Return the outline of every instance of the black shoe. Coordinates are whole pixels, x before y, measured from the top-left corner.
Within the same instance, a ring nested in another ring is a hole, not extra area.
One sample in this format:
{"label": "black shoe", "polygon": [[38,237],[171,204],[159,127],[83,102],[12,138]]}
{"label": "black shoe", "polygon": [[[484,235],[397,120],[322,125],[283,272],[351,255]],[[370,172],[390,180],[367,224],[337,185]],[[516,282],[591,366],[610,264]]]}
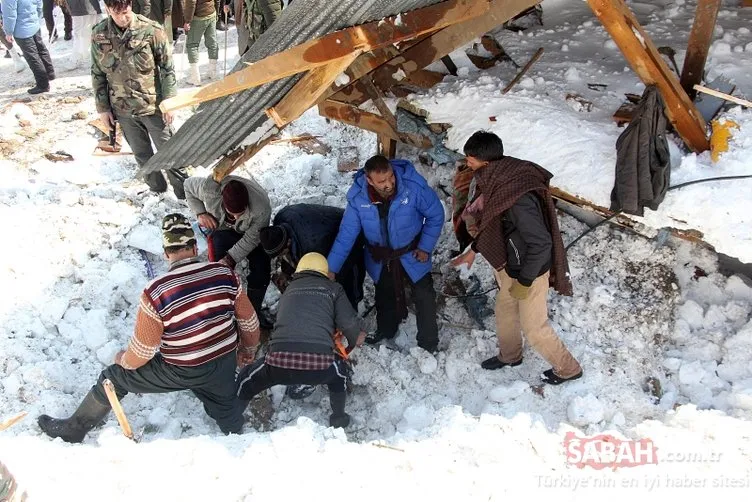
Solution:
{"label": "black shoe", "polygon": [[518,361],[510,363],[506,363],[501,361],[496,355],[490,358],[485,360],[481,363],[482,368],[488,370],[496,370],[508,366],[514,367],[518,366],[522,364],[522,358]]}
{"label": "black shoe", "polygon": [[333,412],[330,416],[329,423],[331,427],[338,428],[346,428],[350,423],[351,417],[345,412],[346,396],[346,392],[330,392],[330,405]]}
{"label": "black shoe", "polygon": [[579,379],[583,375],[582,371],[573,376],[568,378],[564,378],[560,377],[554,373],[553,369],[545,370],[541,377],[542,382],[552,385],[558,385],[568,381]]}
{"label": "black shoe", "polygon": [[72,33],[68,32],[70,33],[65,33],[64,38],[65,41],[70,41],[73,37],[72,38]]}
{"label": "black shoe", "polygon": [[35,95],[45,93],[50,91],[50,90],[49,86],[45,88],[39,87],[40,86],[36,86],[32,88],[27,90],[28,94]]}
{"label": "black shoe", "polygon": [[394,335],[388,336],[382,333],[377,331],[377,332],[367,335],[366,340],[365,338],[365,343],[372,345],[376,344],[386,339],[390,339],[394,338]]}
{"label": "black shoe", "polygon": [[4,57],[6,59],[10,59],[12,57],[10,51],[8,50],[6,50],[6,53]]}
{"label": "black shoe", "polygon": [[316,386],[310,385],[289,385],[286,389],[286,395],[292,399],[297,400],[303,399],[310,396],[316,390]]}
{"label": "black shoe", "polygon": [[418,343],[418,347],[419,347],[428,352],[432,354],[435,354],[439,352],[438,345],[438,343],[430,344],[424,344]]}

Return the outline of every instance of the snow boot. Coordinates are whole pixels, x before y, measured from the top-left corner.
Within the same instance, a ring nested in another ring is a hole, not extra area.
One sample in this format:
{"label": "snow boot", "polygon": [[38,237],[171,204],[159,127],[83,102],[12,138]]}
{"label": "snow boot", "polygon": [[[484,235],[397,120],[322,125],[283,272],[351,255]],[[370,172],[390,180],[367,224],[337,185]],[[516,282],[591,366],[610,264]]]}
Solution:
{"label": "snow boot", "polygon": [[69,443],[81,443],[88,432],[102,421],[107,415],[112,407],[98,403],[91,390],[86,396],[72,416],[66,419],[56,419],[46,415],[39,416],[37,421],[39,426],[45,434],[53,438],[60,438]]}
{"label": "snow boot", "polygon": [[190,63],[189,71],[189,75],[186,81],[189,85],[200,86],[201,84],[200,71],[199,73],[198,63]]}
{"label": "snow boot", "polygon": [[330,416],[329,423],[331,427],[338,428],[346,428],[350,423],[351,418],[345,411],[346,398],[347,398],[346,392],[330,392],[330,404],[333,412]]}
{"label": "snow boot", "polygon": [[210,59],[209,62],[209,67],[208,76],[209,80],[215,80],[217,77],[217,64],[218,60],[214,60]]}
{"label": "snow boot", "polygon": [[22,72],[26,67],[25,61],[20,55],[16,53],[14,49],[11,49],[9,52],[12,59],[14,63],[16,73]]}

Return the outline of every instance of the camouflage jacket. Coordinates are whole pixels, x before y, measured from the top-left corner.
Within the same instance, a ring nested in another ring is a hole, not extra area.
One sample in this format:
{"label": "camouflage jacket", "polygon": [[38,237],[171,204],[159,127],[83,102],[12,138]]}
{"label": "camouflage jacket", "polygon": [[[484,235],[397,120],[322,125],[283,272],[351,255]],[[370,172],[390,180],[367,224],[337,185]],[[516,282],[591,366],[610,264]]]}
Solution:
{"label": "camouflage jacket", "polygon": [[118,27],[110,17],[94,26],[92,33],[91,53],[92,57],[92,80],[97,112],[113,111],[116,115],[131,116],[143,116],[155,114],[162,100],[176,96],[176,79],[170,45],[164,30],[159,24],[141,15],[134,14],[130,27],[124,30]]}
{"label": "camouflage jacket", "polygon": [[244,0],[244,12],[251,15],[246,14],[245,18],[246,26],[250,34],[250,40],[254,41],[258,39],[279,17],[283,8],[283,4],[281,0]]}

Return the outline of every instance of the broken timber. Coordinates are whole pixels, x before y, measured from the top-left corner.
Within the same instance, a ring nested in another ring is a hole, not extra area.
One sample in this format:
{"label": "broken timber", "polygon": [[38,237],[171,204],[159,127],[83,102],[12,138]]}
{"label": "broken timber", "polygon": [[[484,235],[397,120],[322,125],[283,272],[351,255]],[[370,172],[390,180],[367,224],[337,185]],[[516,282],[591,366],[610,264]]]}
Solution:
{"label": "broken timber", "polygon": [[247,63],[247,67],[232,73],[220,81],[165,100],[159,105],[162,111],[167,112],[215,99],[328,64],[342,58],[350,58],[354,51],[370,51],[436,31],[464,20],[480,16],[489,10],[489,2],[485,0],[448,0],[443,2],[388,18],[334,32],[274,54],[254,63]]}
{"label": "broken timber", "polygon": [[511,90],[517,83],[527,72],[538,59],[542,56],[544,50],[541,46],[534,54],[528,62],[518,73],[508,85],[503,89],[502,94],[505,94]]}
{"label": "broken timber", "polygon": [[696,94],[694,85],[701,83],[703,77],[704,69],[710,45],[712,41],[718,12],[721,4],[721,0],[699,0],[697,5],[695,18],[692,27],[680,81],[683,88],[692,100]]}
{"label": "broken timber", "polygon": [[690,99],[659,53],[650,38],[626,5],[623,0],[587,0],[592,9],[618,46],[633,69],[645,84],[657,86],[665,103],[665,109],[668,117],[674,128],[691,150],[699,153],[709,149],[709,141],[707,137],[706,124]]}

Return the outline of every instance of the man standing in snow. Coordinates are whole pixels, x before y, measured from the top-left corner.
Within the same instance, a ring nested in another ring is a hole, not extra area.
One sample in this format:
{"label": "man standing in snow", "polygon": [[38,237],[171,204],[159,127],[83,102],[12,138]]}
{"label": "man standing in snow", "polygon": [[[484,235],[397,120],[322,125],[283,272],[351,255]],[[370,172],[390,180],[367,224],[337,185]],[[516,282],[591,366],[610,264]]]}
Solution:
{"label": "man standing in snow", "polygon": [[227,176],[218,184],[211,175],[207,177],[191,177],[185,181],[186,198],[189,207],[197,217],[199,225],[210,232],[208,237],[209,261],[219,260],[232,268],[247,257],[250,270],[247,280],[248,294],[264,329],[271,329],[271,324],[261,313],[262,304],[271,278],[271,260],[260,243],[260,230],[270,224],[271,206],[267,192],[254,179],[235,176]]}
{"label": "man standing in snow", "polygon": [[100,20],[101,12],[99,0],[67,0],[73,22],[74,43],[72,69],[81,65],[88,66],[91,52],[90,46],[91,42],[91,35],[93,26]]}
{"label": "man standing in snow", "polygon": [[467,166],[475,172],[473,185],[465,211],[474,239],[469,249],[451,262],[455,266],[465,265],[472,266],[476,253],[481,253],[492,266],[500,289],[497,295],[495,313],[500,353],[482,362],[483,369],[494,370],[507,366],[517,366],[522,363],[522,346],[521,329],[534,349],[553,366],[542,374],[543,382],[555,385],[582,377],[582,368],[555,333],[548,319],[547,293],[550,286],[563,295],[572,296],[566,253],[559,230],[556,210],[549,189],[551,174],[536,164],[504,155],[502,140],[493,133],[478,131],[471,136],[464,146]]}
{"label": "man standing in snow", "polygon": [[347,299],[342,286],[328,278],[328,267],[326,257],[317,253],[308,253],[302,257],[290,284],[280,298],[277,321],[269,342],[269,349],[265,357],[242,369],[238,377],[238,398],[245,404],[262,391],[276,385],[328,385],[332,413],[329,422],[331,427],[348,427],[351,418],[345,411],[347,383],[350,368],[345,360],[349,352],[341,353],[336,348],[335,337],[338,330],[347,339],[349,348],[362,345],[366,334],[360,329],[360,320]]}
{"label": "man standing in snow", "polygon": [[430,352],[436,352],[438,344],[438,330],[436,318],[436,297],[431,274],[431,255],[440,236],[444,220],[444,209],[437,195],[409,161],[398,159],[389,161],[385,156],[378,155],[369,159],[361,170],[355,174],[354,182],[347,195],[348,202],[337,238],[328,256],[329,268],[333,274],[338,274],[362,231],[366,241],[365,261],[367,270],[375,284],[375,299],[378,330],[365,341],[372,344],[395,337],[400,322],[407,317],[405,286],[410,283],[416,308],[418,346]]}
{"label": "man standing in snow", "polygon": [[[120,124],[125,138],[133,152],[139,167],[143,166],[153,155],[152,139],[158,150],[173,134],[172,123],[173,113],[161,113],[158,106],[162,101],[176,95],[176,83],[171,48],[164,30],[159,24],[132,12],[131,0],[104,0],[109,17],[94,26],[91,37],[92,79],[96,106],[102,121],[107,127],[114,128],[116,119]],[[185,199],[183,184],[186,176],[185,169],[169,169],[167,176],[177,199]],[[144,179],[152,192],[164,192],[168,189],[162,172],[150,172]]]}
{"label": "man standing in snow", "polygon": [[187,34],[186,48],[189,62],[189,76],[186,83],[196,86],[201,84],[199,65],[199,46],[203,37],[208,51],[209,65],[208,79],[213,81],[217,76],[217,66],[219,51],[219,46],[217,38],[217,19],[218,13],[215,6],[215,0],[185,0],[183,13],[185,20],[184,29]]}
{"label": "man standing in snow", "polygon": [[34,95],[49,92],[50,88],[49,82],[55,79],[55,73],[52,63],[50,54],[42,38],[39,20],[42,13],[42,5],[41,0],[2,0],[2,16],[6,42],[13,45],[14,39],[21,50],[26,61],[33,73],[36,83],[35,87],[28,89],[28,93]]}
{"label": "man standing in snow", "polygon": [[224,434],[240,433],[243,423],[242,409],[235,396],[235,367],[250,364],[254,359],[259,340],[258,320],[236,274],[223,263],[200,263],[197,256],[197,242],[188,218],[180,214],[171,214],[164,217],[162,224],[164,252],[170,264],[169,272],[148,283],[141,296],[134,333],[126,350],[117,353],[114,364],[105,369],[73,415],[66,419],[56,419],[42,414],[38,419],[39,428],[51,437],[74,443],[82,442],[86,434],[108,415],[110,407],[102,382],[108,378],[114,385],[119,400],[129,393],[162,393],[189,389],[201,400],[208,415],[213,417]]}

